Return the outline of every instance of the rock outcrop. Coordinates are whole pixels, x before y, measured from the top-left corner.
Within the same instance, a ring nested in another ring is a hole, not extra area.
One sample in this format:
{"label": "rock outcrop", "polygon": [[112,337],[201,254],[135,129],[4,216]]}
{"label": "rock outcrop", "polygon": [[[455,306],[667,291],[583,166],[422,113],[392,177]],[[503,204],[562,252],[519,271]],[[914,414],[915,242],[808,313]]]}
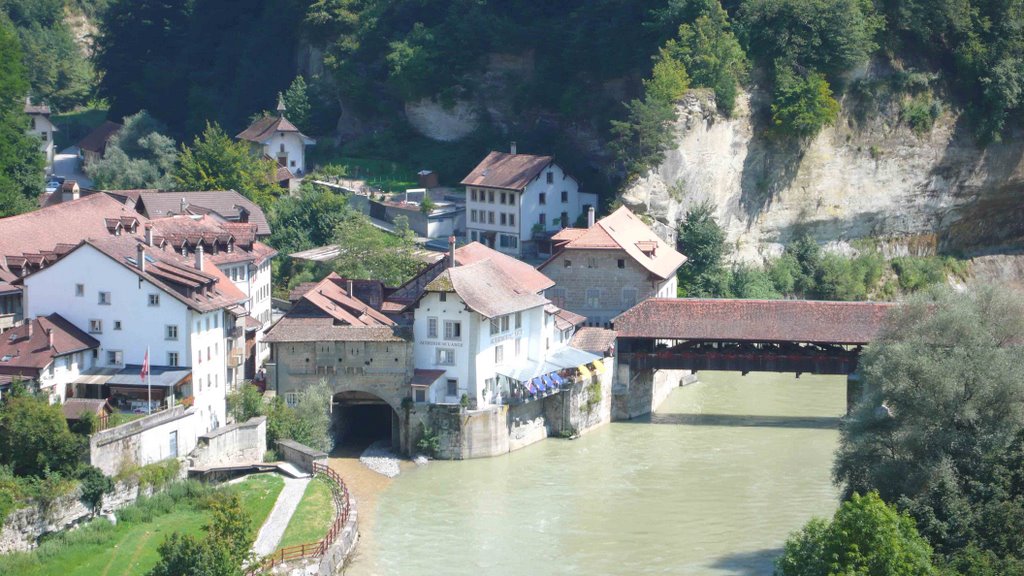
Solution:
{"label": "rock outcrop", "polygon": [[929,133],[920,136],[898,121],[899,106],[857,118],[851,111],[858,108],[847,101],[838,123],[806,143],[772,137],[765,125],[767,121],[751,111],[765,109],[759,94],[743,94],[731,119],[717,113],[712,93],[694,89],[678,104],[677,142],[661,165],[623,191],[622,202],[662,223],[664,231],[673,231],[689,207],[706,200],[716,204],[719,221],[726,229],[736,260],[756,261],[779,252],[787,241],[804,232],[837,248],[848,247],[850,240],[879,236],[898,251],[927,252],[938,250],[976,254],[1024,247],[1024,168],[1021,163],[1024,144],[1014,138],[980,148],[955,114],[945,110]]}

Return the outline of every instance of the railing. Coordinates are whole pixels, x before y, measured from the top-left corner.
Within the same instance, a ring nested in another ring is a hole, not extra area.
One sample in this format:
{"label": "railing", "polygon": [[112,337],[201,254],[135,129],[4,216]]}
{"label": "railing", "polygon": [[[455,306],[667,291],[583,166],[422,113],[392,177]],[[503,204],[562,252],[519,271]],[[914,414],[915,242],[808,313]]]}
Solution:
{"label": "railing", "polygon": [[280,548],[270,555],[266,557],[256,566],[247,571],[245,576],[251,576],[265,572],[283,563],[308,558],[316,558],[324,555],[342,533],[348,520],[350,512],[350,499],[348,489],[341,477],[327,465],[314,462],[313,467],[314,474],[326,477],[330,486],[336,512],[335,517],[325,537],[316,542],[306,543]]}

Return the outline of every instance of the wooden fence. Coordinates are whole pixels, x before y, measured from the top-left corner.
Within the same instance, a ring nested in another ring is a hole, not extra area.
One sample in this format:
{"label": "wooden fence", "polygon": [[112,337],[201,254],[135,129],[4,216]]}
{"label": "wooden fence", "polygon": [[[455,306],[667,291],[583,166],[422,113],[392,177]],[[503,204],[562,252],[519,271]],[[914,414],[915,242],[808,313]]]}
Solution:
{"label": "wooden fence", "polygon": [[314,461],[313,469],[314,475],[321,475],[326,478],[330,486],[335,508],[335,517],[326,535],[319,541],[284,547],[277,550],[248,571],[246,575],[251,576],[265,572],[283,563],[308,558],[317,558],[323,556],[341,534],[348,520],[350,511],[350,501],[348,489],[341,477],[327,465]]}

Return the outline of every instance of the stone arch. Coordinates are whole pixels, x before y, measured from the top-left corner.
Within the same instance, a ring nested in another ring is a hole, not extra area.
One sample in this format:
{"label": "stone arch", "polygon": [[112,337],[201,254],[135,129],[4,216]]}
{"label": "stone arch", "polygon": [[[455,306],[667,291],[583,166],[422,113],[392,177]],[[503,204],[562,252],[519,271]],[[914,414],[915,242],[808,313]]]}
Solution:
{"label": "stone arch", "polygon": [[402,415],[403,412],[400,399],[382,397],[379,393],[345,388],[340,390],[336,389],[332,399],[332,408],[335,439],[338,446],[347,446],[361,445],[381,439],[389,439],[393,450],[403,453],[407,451],[406,443],[407,432]]}

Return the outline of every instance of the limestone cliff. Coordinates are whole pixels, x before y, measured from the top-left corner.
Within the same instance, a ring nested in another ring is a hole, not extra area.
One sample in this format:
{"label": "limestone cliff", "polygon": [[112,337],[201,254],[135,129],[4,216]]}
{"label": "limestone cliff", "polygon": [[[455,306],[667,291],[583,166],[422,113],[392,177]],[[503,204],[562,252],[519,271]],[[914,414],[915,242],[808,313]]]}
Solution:
{"label": "limestone cliff", "polygon": [[1024,248],[1024,143],[1012,137],[999,144],[979,147],[954,113],[945,110],[929,133],[919,136],[899,121],[899,105],[886,106],[866,115],[852,102],[844,102],[840,120],[809,142],[799,143],[775,139],[764,128],[766,119],[750,112],[766,108],[757,102],[758,94],[744,93],[731,119],[718,114],[711,93],[695,89],[678,105],[677,143],[660,166],[626,188],[621,197],[624,204],[653,217],[672,231],[689,206],[709,199],[717,205],[719,221],[726,229],[737,259],[755,261],[778,252],[796,233],[808,232],[820,242],[842,249],[851,240],[868,236],[885,238],[896,251],[930,252],[936,249],[971,254]]}

